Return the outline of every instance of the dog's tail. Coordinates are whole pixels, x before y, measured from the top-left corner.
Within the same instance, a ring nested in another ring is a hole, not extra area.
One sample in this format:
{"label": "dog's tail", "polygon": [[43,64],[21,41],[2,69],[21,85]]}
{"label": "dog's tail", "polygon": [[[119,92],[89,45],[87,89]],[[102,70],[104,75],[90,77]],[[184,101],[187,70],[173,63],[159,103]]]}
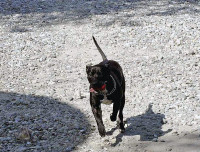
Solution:
{"label": "dog's tail", "polygon": [[97,42],[94,37],[93,35],[92,37],[95,44],[103,59],[103,61],[108,61],[107,57],[106,56],[102,50],[99,46]]}

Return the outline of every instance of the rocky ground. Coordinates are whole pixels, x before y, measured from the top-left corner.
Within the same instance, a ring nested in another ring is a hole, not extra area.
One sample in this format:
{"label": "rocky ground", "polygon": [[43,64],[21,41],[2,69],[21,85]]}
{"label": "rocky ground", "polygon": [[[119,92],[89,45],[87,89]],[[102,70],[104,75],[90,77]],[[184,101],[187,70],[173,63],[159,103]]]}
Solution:
{"label": "rocky ground", "polygon": [[[1,0],[0,5],[0,132],[0,151],[82,151],[89,152],[120,151],[157,152],[169,151],[178,152],[199,152],[200,146],[200,45],[200,2],[193,0],[149,0],[128,0],[124,1],[116,0],[81,1],[75,0]],[[109,120],[109,116],[112,111],[112,106],[102,105],[103,115],[107,136],[103,138],[99,137],[89,103],[89,90],[85,70],[85,66],[90,63],[95,64],[101,61],[101,57],[92,41],[91,35],[94,35],[108,58],[118,61],[122,66],[126,80],[126,104],[124,110],[126,132],[121,134],[114,123]]]}

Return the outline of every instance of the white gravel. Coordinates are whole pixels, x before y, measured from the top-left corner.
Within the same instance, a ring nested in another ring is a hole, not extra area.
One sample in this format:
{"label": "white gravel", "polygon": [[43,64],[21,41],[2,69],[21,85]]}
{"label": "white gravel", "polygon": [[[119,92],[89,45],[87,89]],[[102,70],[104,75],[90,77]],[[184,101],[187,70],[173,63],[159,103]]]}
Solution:
{"label": "white gravel", "polygon": [[[0,151],[56,151],[93,151],[145,151],[149,152],[174,151],[186,152],[190,151],[199,152],[200,146],[199,130],[200,120],[200,13],[200,2],[196,0],[153,0],[149,1],[145,0],[128,0],[124,1],[106,0],[91,1],[87,0],[1,0],[0,7],[0,115],[1,126],[0,131]],[[113,59],[119,62],[123,68],[126,80],[126,104],[124,110],[124,115],[126,122],[126,134],[119,134],[118,130],[113,129],[117,125],[109,120],[109,116],[112,110],[111,106],[102,105],[104,122],[109,135],[101,139],[96,129],[96,125],[90,108],[89,101],[88,83],[86,77],[85,66],[90,63],[96,64],[102,60],[91,39],[93,34],[109,59]],[[28,128],[31,138],[18,138],[21,128]],[[38,122],[43,130],[38,130]]]}

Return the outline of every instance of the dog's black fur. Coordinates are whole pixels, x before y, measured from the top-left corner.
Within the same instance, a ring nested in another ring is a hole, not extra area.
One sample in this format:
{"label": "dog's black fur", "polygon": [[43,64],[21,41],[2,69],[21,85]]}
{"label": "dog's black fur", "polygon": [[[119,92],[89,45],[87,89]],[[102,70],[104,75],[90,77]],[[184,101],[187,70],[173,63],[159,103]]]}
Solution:
{"label": "dog's black fur", "polygon": [[[97,43],[94,37],[93,38],[94,42],[103,58],[103,62],[93,66],[86,66],[87,77],[90,84],[90,89],[96,90],[94,92],[90,92],[90,102],[93,114],[97,123],[98,128],[100,136],[105,136],[105,128],[102,120],[101,101],[104,97],[106,95],[106,96],[108,100],[112,100],[113,106],[113,111],[110,117],[111,121],[116,121],[117,117],[117,113],[118,114],[119,122],[119,128],[121,129],[121,133],[125,131],[123,120],[123,110],[125,103],[125,80],[121,66],[115,61],[111,60],[107,60],[106,56],[105,55]],[[98,89],[99,88],[106,83],[106,87],[107,93],[102,96],[102,90]],[[119,115],[118,113],[119,110]]]}

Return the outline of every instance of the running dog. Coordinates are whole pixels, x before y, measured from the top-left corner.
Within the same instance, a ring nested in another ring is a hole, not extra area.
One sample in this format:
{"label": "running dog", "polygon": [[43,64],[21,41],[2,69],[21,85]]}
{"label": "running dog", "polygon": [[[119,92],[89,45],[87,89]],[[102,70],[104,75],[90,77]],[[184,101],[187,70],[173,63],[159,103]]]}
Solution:
{"label": "running dog", "polygon": [[104,125],[102,119],[102,115],[101,104],[112,104],[113,102],[113,111],[110,116],[110,120],[112,121],[116,121],[117,117],[117,113],[118,114],[119,122],[119,127],[122,133],[123,132],[125,131],[123,119],[123,110],[125,103],[125,80],[122,69],[118,62],[112,60],[108,60],[101,48],[99,46],[97,42],[93,36],[93,40],[95,44],[103,59],[103,61],[98,64],[93,66],[89,65],[86,66],[86,68],[87,78],[90,84],[90,103],[92,110],[94,116],[97,124],[99,133],[101,137],[104,137],[106,133]]}

